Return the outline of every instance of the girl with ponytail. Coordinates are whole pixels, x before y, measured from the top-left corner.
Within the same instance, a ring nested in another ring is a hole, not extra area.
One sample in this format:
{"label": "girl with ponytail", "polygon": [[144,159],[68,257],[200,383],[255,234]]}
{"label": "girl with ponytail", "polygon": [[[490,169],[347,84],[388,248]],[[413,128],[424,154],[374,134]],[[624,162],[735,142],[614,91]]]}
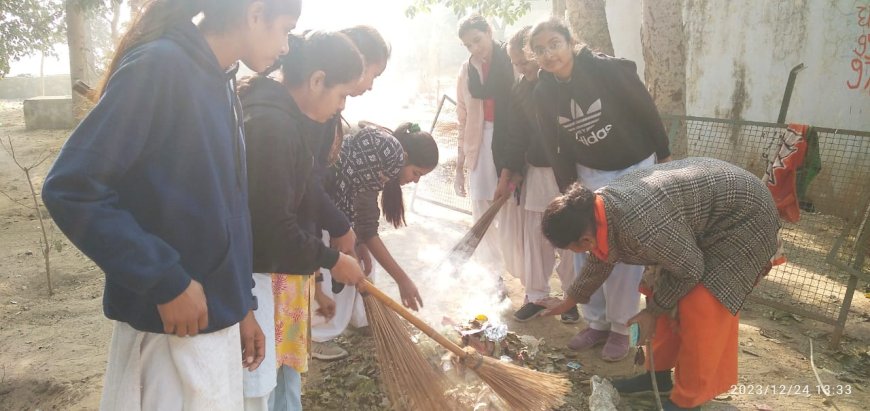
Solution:
{"label": "girl with ponytail", "polygon": [[[336,205],[316,188],[315,157],[325,138],[323,127],[344,105],[346,98],[356,86],[363,72],[363,62],[358,50],[343,33],[314,31],[300,37],[292,35],[288,39],[290,52],[279,59],[278,64],[245,81],[239,91],[245,114],[244,126],[247,138],[247,177],[250,189],[249,203],[251,212],[253,239],[253,268],[256,278],[271,279],[272,287],[257,295],[261,308],[258,312],[258,320],[264,328],[274,325],[275,351],[272,366],[251,376],[251,397],[259,389],[260,404],[265,402],[274,386],[272,410],[301,410],[301,373],[307,371],[309,318],[308,312],[312,273],[328,268],[337,281],[353,285],[365,278],[354,256],[327,246],[322,240],[318,220],[322,211]],[[344,234],[350,236],[352,251],[353,234],[348,228]],[[277,78],[267,77],[274,71]]]}
{"label": "girl with ponytail", "polygon": [[[404,122],[393,132],[377,126],[369,126],[344,139],[338,161],[332,168],[326,187],[332,198],[342,212],[349,216],[360,246],[365,246],[398,285],[402,302],[406,307],[417,310],[422,306],[422,299],[415,284],[395,260],[378,235],[378,222],[381,214],[377,200],[380,193],[383,213],[387,221],[397,228],[405,225],[402,185],[418,182],[420,178],[433,170],[438,164],[438,148],[434,139],[429,133],[421,131],[418,125]],[[349,324],[359,327],[364,326],[365,309],[361,297],[354,287],[346,287],[337,291],[318,287],[315,294],[320,307],[334,307],[334,314],[327,320],[315,319],[312,329],[312,339],[315,345],[314,353],[324,358],[329,352],[330,340],[341,334]],[[335,350],[340,355],[344,350],[336,345],[339,351]],[[371,271],[370,260],[365,271]]]}
{"label": "girl with ponytail", "polygon": [[[323,270],[323,278],[331,287],[316,287],[315,300],[323,304],[319,309],[328,315],[337,310],[337,317],[325,323],[316,320],[311,332],[312,346],[312,357],[328,361],[346,356],[347,352],[333,341],[345,328],[347,323],[339,318],[346,313],[357,312],[355,326],[367,325],[364,313],[364,307],[355,290],[345,290],[342,284],[332,281],[329,270]],[[370,26],[360,25],[341,30],[355,45],[363,58],[364,70],[356,86],[350,93],[350,97],[357,97],[371,90],[374,81],[385,69],[391,53],[390,46],[377,30]],[[318,222],[332,246],[344,252],[355,253],[366,268],[366,276],[371,272],[371,254],[365,244],[358,241],[348,218],[330,199],[323,204],[319,213]],[[326,135],[315,159],[315,191],[327,199],[330,197],[325,187],[332,173],[328,170],[338,161],[345,135],[342,125],[343,118],[340,113],[324,125],[324,131]],[[346,299],[352,304],[356,303],[355,307],[341,307]]]}
{"label": "girl with ponytail", "polygon": [[[115,322],[101,405],[102,410],[179,409],[242,409],[242,370],[239,366],[239,343],[241,335],[243,366],[254,370],[262,360],[264,336],[253,316],[251,232],[241,108],[234,92],[234,75],[239,59],[254,70],[264,70],[287,50],[286,35],[295,25],[301,9],[300,0],[151,0],[137,16],[122,39],[99,91],[99,102],[72,133],[45,180],[42,197],[59,228],[105,272],[104,313]],[[196,26],[191,20],[199,14],[203,16]]]}

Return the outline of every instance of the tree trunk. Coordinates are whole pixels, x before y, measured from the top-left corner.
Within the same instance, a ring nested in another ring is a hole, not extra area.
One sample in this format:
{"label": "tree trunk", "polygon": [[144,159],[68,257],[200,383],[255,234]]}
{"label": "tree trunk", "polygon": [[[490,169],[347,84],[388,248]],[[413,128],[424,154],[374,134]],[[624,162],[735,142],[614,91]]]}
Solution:
{"label": "tree trunk", "polygon": [[[661,115],[686,115],[686,41],[682,19],[683,0],[643,0],[643,20],[641,35],[645,65],[645,82]],[[688,148],[684,124],[676,132],[671,142],[671,151],[676,158],[686,157]]]}
{"label": "tree trunk", "polygon": [[557,18],[564,19],[566,12],[566,0],[552,0],[552,15]]}
{"label": "tree trunk", "polygon": [[40,77],[41,91],[41,95],[44,96],[46,95],[45,82],[44,68],[45,58],[45,51],[41,51],[40,60]]}
{"label": "tree trunk", "polygon": [[117,45],[120,40],[120,36],[119,29],[121,13],[121,5],[124,0],[112,0],[111,3],[112,18],[111,23],[111,36],[113,48]]}
{"label": "tree trunk", "polygon": [[135,17],[141,10],[144,5],[146,1],[147,0],[129,0],[128,4],[131,10],[131,16]]}
{"label": "tree trunk", "polygon": [[[68,47],[69,47],[70,75],[71,84],[80,81],[92,86],[96,84],[96,77],[94,67],[94,57],[91,38],[87,20],[87,15],[77,0],[66,0],[65,5]],[[81,120],[88,111],[90,104],[85,97],[73,92],[72,96],[73,104],[73,117],[77,120]]]}
{"label": "tree trunk", "polygon": [[601,52],[612,56],[614,52],[607,21],[604,0],[565,0],[566,12],[570,27],[574,36],[579,42],[587,44],[592,50]]}

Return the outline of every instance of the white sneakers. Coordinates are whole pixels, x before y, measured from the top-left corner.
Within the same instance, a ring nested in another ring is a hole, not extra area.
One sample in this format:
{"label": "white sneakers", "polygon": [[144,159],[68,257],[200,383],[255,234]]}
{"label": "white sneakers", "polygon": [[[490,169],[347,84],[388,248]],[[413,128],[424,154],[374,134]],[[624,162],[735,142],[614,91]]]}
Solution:
{"label": "white sneakers", "polygon": [[336,343],[332,341],[320,342],[311,341],[311,356],[317,359],[326,361],[337,360],[348,356],[348,352],[342,348]]}

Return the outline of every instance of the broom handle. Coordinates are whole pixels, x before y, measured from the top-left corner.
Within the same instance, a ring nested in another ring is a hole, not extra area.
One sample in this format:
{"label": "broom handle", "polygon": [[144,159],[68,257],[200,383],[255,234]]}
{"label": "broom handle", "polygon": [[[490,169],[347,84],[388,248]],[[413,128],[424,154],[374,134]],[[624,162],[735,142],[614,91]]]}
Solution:
{"label": "broom handle", "polygon": [[461,358],[464,358],[467,354],[461,347],[446,337],[439,333],[433,328],[417,317],[407,309],[377,288],[368,280],[364,280],[356,286],[362,291],[370,294],[408,321],[442,346]]}

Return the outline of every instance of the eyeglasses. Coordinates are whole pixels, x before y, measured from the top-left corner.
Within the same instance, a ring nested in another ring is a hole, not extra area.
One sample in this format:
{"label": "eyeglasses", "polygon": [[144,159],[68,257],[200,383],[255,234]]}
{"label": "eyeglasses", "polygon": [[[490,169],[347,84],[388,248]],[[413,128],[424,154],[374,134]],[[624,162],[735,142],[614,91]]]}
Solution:
{"label": "eyeglasses", "polygon": [[543,46],[538,46],[532,49],[533,54],[537,57],[544,57],[547,55],[552,55],[557,53],[565,49],[567,45],[566,41],[560,40],[555,40],[551,42],[545,47]]}

